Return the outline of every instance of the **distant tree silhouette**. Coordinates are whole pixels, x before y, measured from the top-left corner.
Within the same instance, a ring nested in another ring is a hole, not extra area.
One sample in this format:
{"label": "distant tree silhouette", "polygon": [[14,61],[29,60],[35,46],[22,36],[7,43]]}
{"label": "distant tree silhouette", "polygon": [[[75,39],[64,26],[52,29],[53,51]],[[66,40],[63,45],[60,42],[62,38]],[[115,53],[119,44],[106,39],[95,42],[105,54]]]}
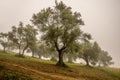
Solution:
{"label": "distant tree silhouette", "polygon": [[8,46],[8,42],[9,42],[8,38],[8,34],[6,33],[1,32],[0,35],[0,44],[2,45],[4,53],[5,51],[6,53],[6,49]]}

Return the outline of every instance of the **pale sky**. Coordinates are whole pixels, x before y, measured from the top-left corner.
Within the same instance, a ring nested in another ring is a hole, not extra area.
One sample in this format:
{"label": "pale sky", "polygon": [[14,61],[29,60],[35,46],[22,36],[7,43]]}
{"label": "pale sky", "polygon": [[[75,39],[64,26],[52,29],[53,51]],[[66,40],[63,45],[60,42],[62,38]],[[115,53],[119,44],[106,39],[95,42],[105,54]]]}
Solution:
{"label": "pale sky", "polygon": [[[113,57],[113,61],[115,62],[114,66],[116,67],[120,67],[120,0],[61,0],[67,5],[67,6],[71,6],[73,11],[75,11],[80,12],[85,23],[85,26],[82,27],[83,31],[90,33],[93,37],[93,39],[97,41],[103,50],[104,50],[108,51],[111,56]],[[0,0],[0,32],[6,32],[10,30],[11,26],[16,25],[18,25],[19,21],[21,21],[25,23],[26,24],[31,22],[29,21],[32,17],[33,13],[37,13],[38,12],[42,9],[50,6],[54,6],[55,4],[55,0]],[[58,1],[62,1],[60,0],[58,0]]]}

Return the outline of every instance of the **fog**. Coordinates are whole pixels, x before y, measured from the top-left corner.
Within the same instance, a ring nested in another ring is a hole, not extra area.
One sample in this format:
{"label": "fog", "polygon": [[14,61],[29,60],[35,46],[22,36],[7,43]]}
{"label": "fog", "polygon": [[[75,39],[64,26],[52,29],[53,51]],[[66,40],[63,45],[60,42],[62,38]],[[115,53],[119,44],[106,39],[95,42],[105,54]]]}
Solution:
{"label": "fog", "polygon": [[[82,27],[82,30],[91,34],[94,40],[95,40],[98,42],[102,49],[108,51],[111,56],[113,57],[113,61],[115,62],[114,67],[120,67],[120,0],[62,0],[67,6],[71,6],[73,11],[75,11],[80,12],[85,23],[85,26]],[[55,4],[54,5],[55,0],[0,0],[0,32],[8,32],[13,25],[18,25],[19,21],[21,21],[25,23],[26,24],[31,22],[29,21],[32,17],[33,13],[37,13],[38,12],[42,9],[50,6],[54,6]],[[57,0],[59,1],[61,0]]]}

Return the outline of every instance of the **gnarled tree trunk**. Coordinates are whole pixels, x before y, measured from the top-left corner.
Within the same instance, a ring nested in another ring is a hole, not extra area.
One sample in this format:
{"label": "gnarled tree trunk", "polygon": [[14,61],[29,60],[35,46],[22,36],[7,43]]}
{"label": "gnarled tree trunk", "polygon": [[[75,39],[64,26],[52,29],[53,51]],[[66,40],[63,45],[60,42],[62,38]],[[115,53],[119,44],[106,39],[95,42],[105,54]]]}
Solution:
{"label": "gnarled tree trunk", "polygon": [[88,58],[85,58],[86,66],[90,67],[88,66],[90,66]]}
{"label": "gnarled tree trunk", "polygon": [[59,58],[57,59],[59,59],[56,65],[59,66],[66,67],[65,63],[63,62],[63,58],[64,52],[63,54],[62,50],[58,52],[59,56]]}

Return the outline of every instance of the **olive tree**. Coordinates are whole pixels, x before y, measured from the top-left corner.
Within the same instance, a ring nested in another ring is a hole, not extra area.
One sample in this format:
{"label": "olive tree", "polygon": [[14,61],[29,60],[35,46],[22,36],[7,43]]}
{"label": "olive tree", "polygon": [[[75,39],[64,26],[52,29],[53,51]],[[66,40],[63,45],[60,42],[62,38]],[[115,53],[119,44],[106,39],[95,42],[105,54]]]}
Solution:
{"label": "olive tree", "polygon": [[81,14],[77,12],[72,13],[71,7],[66,6],[62,1],[59,4],[56,0],[55,2],[55,6],[53,8],[49,7],[40,11],[39,13],[34,14],[31,21],[33,22],[33,24],[37,26],[42,34],[42,40],[44,40],[48,46],[49,45],[51,47],[55,48],[55,49],[58,53],[59,58],[57,59],[59,59],[56,65],[61,66],[65,66],[63,59],[64,53],[65,50],[70,46],[72,46],[72,44],[77,42],[80,38],[79,38],[82,34],[82,32],[80,28],[81,25],[84,25],[84,23],[81,18]]}
{"label": "olive tree", "polygon": [[8,42],[9,42],[8,38],[8,34],[6,33],[1,32],[0,35],[0,44],[2,45],[4,53],[5,51],[6,53],[6,49],[8,46]]}

